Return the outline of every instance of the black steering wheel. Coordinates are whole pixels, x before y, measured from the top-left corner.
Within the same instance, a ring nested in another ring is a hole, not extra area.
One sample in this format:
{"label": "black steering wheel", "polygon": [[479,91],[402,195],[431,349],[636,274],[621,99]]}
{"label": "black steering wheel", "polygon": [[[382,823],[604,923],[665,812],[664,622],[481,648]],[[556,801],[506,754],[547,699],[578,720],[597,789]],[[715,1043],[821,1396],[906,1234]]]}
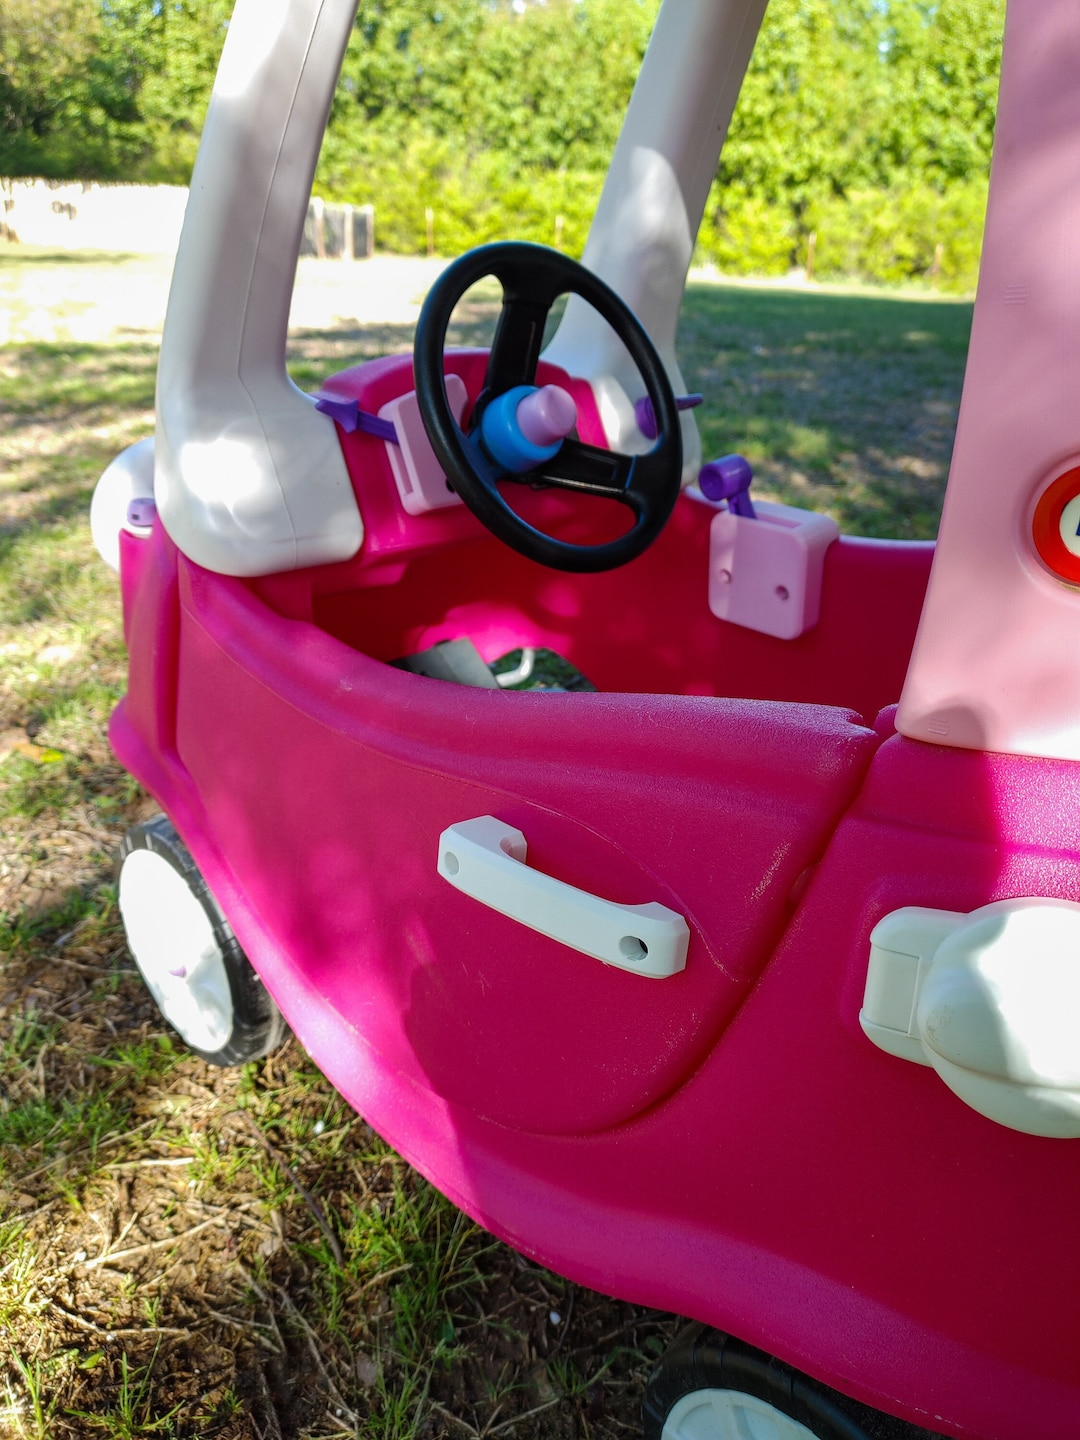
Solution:
{"label": "black steering wheel", "polygon": [[[643,327],[616,293],[584,267],[560,253],[535,244],[509,242],[486,245],[466,253],[442,273],[424,303],[415,336],[414,369],[419,411],[434,451],[449,481],[475,515],[500,539],[525,556],[563,571],[592,572],[614,568],[636,557],[657,537],[678,499],[682,468],[681,428],[673,392],[663,364]],[[573,292],[591,304],[622,341],[639,372],[655,412],[658,436],[650,452],[637,455],[619,454],[566,437],[554,457],[521,475],[509,476],[481,448],[477,423],[486,406],[513,387],[534,385],[547,315],[557,296]],[[453,418],[443,373],[446,333],[454,307],[471,286],[489,274],[499,280],[503,290],[503,305],[490,354],[484,385],[473,412],[471,430],[467,435]],[[628,506],[635,516],[632,528],[611,541],[583,546],[549,536],[518,516],[499,492],[498,482],[510,478],[601,496]]]}

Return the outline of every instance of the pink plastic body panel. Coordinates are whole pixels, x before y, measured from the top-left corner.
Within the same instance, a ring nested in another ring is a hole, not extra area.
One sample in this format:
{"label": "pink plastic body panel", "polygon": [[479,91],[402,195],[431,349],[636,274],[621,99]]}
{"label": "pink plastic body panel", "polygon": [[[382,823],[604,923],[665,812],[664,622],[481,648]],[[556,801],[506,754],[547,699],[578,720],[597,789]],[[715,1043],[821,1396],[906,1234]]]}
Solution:
{"label": "pink plastic body panel", "polygon": [[1058,475],[1080,460],[1076,397],[1080,387],[1080,270],[1075,239],[1080,228],[1080,85],[1080,25],[1074,0],[1044,0],[1008,8],[989,205],[963,397],[933,581],[898,719],[900,731],[916,738],[979,749],[1080,759],[1080,589],[1059,579],[1038,559],[1030,529],[1037,500]]}
{"label": "pink plastic body panel", "polygon": [[[791,643],[721,623],[706,608],[711,508],[684,496],[664,534],[639,561],[603,576],[555,575],[506,550],[461,511],[405,516],[380,443],[356,436],[347,445],[371,544],[355,562],[250,582],[213,576],[179,557],[159,525],[149,540],[121,537],[125,612],[132,657],[129,693],[111,727],[116,752],[168,810],[293,1029],[332,1082],[405,1157],[493,1232],[578,1282],[712,1322],[878,1407],[949,1434],[992,1440],[1073,1440],[1080,1431],[1080,1261],[1073,1239],[1080,1150],[1002,1129],[968,1109],[929,1071],[878,1052],[857,1025],[872,925],[904,904],[967,910],[1013,894],[1080,894],[1080,766],[928,746],[892,735],[888,704],[898,696],[926,582],[930,547],[840,540],[827,550],[820,624]],[[535,866],[615,901],[659,900],[686,915],[692,934],[685,973],[648,982],[564,949],[468,899],[436,876],[436,840],[447,824],[489,813],[524,831]],[[577,664],[605,693],[523,695],[446,685],[384,666],[382,660],[465,634],[490,658],[521,644],[551,645]],[[527,491],[521,507],[578,536],[596,532],[607,518]],[[408,361],[383,361],[343,379],[366,403],[409,386]],[[477,362],[459,362],[475,394]]]}
{"label": "pink plastic body panel", "polygon": [[[203,577],[181,571],[182,635],[177,749],[214,816],[225,821],[238,869],[260,876],[260,911],[280,933],[296,916],[313,935],[296,934],[293,964],[314,967],[311,978],[396,1070],[499,1123],[537,1131],[577,1134],[615,1125],[659,1100],[699,1064],[757,974],[790,915],[791,888],[817,857],[861,778],[877,739],[842,711],[701,698],[644,702],[632,696],[517,695],[422,684],[286,621],[267,630],[264,613],[239,586],[229,600]],[[589,960],[460,896],[434,873],[439,835],[449,824],[491,813],[526,834],[531,865],[583,889],[629,904],[658,900],[686,916],[698,942],[685,974],[653,986]],[[315,752],[335,781],[322,805],[307,790],[297,805],[291,757]],[[234,753],[234,738],[245,726],[260,763]],[[199,696],[216,695],[217,724],[206,726]],[[363,1001],[358,1013],[355,965],[364,957]],[[654,744],[658,724],[668,737],[661,755]]]}

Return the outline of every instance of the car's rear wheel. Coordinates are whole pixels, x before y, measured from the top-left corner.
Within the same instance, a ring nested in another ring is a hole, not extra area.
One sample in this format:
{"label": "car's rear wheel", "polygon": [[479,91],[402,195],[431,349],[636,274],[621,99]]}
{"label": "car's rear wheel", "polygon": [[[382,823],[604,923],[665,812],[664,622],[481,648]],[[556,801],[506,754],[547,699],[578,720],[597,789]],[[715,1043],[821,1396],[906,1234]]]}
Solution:
{"label": "car's rear wheel", "polygon": [[647,1386],[643,1409],[645,1440],[932,1440],[928,1432],[848,1399],[771,1356],[707,1326],[694,1323],[681,1332],[658,1365]]}

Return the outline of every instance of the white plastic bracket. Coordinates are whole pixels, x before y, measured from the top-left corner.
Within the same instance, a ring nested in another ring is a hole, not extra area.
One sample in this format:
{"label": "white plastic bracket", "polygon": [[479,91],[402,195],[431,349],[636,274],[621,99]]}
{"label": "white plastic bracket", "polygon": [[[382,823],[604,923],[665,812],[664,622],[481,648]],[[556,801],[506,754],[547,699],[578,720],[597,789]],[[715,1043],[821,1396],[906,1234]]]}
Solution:
{"label": "white plastic bracket", "polygon": [[488,815],[452,825],[440,835],[437,872],[456,888],[494,910],[573,949],[634,974],[657,978],[671,977],[685,968],[690,929],[682,916],[657,902],[629,906],[607,901],[526,866],[527,843],[521,831]]}
{"label": "white plastic bracket", "polygon": [[725,509],[717,512],[710,527],[709,608],[717,618],[782,639],[793,640],[815,625],[819,619],[825,552],[839,535],[839,527],[831,517],[789,506],[754,499],[755,518],[743,517]]}
{"label": "white plastic bracket", "polygon": [[922,987],[938,947],[967,917],[963,913],[908,906],[883,918],[872,931],[870,957],[860,1023],[867,1036],[880,1048],[902,1059],[929,1066],[931,1062],[923,1047],[917,1024],[917,1004]]}
{"label": "white plastic bracket", "polygon": [[[110,568],[120,572],[120,533],[122,529],[142,538],[150,534],[153,524],[149,519],[154,498],[154,437],[150,436],[127,447],[108,465],[96,484],[90,507],[90,522],[92,537],[99,554]],[[144,523],[138,523],[132,502],[150,502],[143,506]]]}
{"label": "white plastic bracket", "polygon": [[[386,448],[403,507],[408,514],[416,515],[463,503],[451,486],[432,448],[422,421],[416,391],[411,391],[382,406],[377,417],[394,423],[398,444],[386,443]],[[445,376],[447,396],[454,419],[460,424],[467,398],[466,386],[458,375]]]}

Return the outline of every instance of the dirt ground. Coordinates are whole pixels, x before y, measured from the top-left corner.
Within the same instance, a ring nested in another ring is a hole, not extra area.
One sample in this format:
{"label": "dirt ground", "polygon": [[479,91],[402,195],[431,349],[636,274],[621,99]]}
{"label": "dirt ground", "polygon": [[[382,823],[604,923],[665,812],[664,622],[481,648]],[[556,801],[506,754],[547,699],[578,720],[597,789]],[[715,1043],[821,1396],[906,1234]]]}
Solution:
{"label": "dirt ground", "polygon": [[[172,256],[142,256],[118,266],[109,258],[79,252],[12,277],[0,269],[0,344],[43,342],[118,343],[160,336],[164,319],[172,267]],[[371,260],[357,262],[300,260],[290,321],[293,330],[322,330],[341,325],[415,324],[421,300],[446,261],[379,255]],[[17,258],[19,247],[3,246],[5,256]]]}

